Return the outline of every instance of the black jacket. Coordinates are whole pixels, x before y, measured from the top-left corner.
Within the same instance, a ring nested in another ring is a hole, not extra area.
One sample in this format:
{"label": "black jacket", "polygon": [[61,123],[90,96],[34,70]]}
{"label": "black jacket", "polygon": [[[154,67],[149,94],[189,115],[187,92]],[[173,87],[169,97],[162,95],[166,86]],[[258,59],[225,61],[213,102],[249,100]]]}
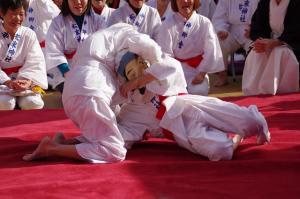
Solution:
{"label": "black jacket", "polygon": [[[300,62],[300,0],[291,0],[288,6],[286,15],[284,21],[284,30],[282,34],[278,39],[290,45],[292,48],[299,62]],[[251,25],[250,33],[250,37],[254,42],[258,38],[271,38],[271,28],[269,22],[269,10],[270,0],[261,0],[258,4],[257,8],[252,18]]]}

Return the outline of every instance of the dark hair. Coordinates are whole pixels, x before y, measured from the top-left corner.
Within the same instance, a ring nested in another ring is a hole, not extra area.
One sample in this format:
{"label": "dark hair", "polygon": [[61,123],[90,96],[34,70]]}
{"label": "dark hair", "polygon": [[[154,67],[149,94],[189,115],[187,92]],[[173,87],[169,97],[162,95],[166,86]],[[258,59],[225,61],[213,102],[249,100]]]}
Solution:
{"label": "dark hair", "polygon": [[[61,8],[61,12],[63,15],[64,16],[71,15],[72,13],[70,9],[68,4],[68,0],[63,0]],[[88,0],[87,7],[87,8],[84,14],[86,14],[90,15],[91,11],[91,9],[92,5],[91,0]]]}
{"label": "dark hair", "polygon": [[[176,1],[177,0],[171,0],[171,7],[174,12],[178,12],[179,11],[178,8]],[[194,5],[193,10],[197,10],[200,6],[201,5],[200,0],[194,0]]]}
{"label": "dark hair", "polygon": [[11,9],[11,10],[15,10],[19,8],[23,7],[26,12],[29,4],[29,0],[0,0],[0,7],[1,11],[3,14],[4,16],[7,12],[7,11]]}

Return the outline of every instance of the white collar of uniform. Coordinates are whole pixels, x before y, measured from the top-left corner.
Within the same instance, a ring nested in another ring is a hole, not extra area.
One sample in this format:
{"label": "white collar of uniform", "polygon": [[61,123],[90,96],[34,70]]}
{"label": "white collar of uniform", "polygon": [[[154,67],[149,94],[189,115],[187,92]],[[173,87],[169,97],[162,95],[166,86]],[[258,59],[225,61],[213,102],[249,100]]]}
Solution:
{"label": "white collar of uniform", "polygon": [[[8,39],[13,40],[13,38],[11,38],[7,31],[5,29],[3,25],[3,21],[1,21],[0,24],[0,29],[1,33],[0,38],[3,39],[4,39],[4,36],[1,34],[6,33],[8,34]],[[20,33],[24,27],[22,25],[17,29],[16,34],[17,32]]]}
{"label": "white collar of uniform", "polygon": [[179,12],[175,12],[174,17],[177,22],[181,23],[185,23],[185,22],[193,20],[193,19],[196,15],[197,14],[194,10],[190,18],[188,19],[187,19],[180,14]]}
{"label": "white collar of uniform", "polygon": [[[132,8],[130,6],[128,2],[125,2],[124,7],[125,7],[127,12],[130,13],[134,13],[136,15]],[[144,3],[140,11],[139,10],[139,14],[142,13],[144,13],[145,9],[149,6]]]}

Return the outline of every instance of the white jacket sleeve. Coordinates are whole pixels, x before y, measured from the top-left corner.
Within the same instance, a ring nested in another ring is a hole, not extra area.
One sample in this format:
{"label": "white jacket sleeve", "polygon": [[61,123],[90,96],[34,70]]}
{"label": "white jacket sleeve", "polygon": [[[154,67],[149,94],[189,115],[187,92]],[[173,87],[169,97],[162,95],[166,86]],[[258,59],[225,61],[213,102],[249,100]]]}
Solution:
{"label": "white jacket sleeve", "polygon": [[18,73],[17,79],[19,78],[23,78],[30,79],[35,84],[33,85],[37,85],[44,89],[47,89],[48,87],[47,77],[46,72],[46,68],[44,56],[36,36],[34,32],[30,30],[31,34],[25,35],[31,38],[28,39],[28,44],[26,45],[28,49],[28,52],[25,59],[25,63],[23,65],[20,69]]}
{"label": "white jacket sleeve", "polygon": [[211,73],[217,72],[221,71],[225,69],[224,64],[221,48],[217,36],[213,27],[212,23],[207,19],[206,22],[206,27],[204,35],[205,40],[203,44],[203,51],[204,49],[203,59],[200,64],[197,68],[198,72],[203,72],[208,71]]}
{"label": "white jacket sleeve", "polygon": [[187,93],[186,87],[186,83],[184,75],[180,62],[169,56],[165,55],[163,55],[161,61],[151,65],[149,68],[147,68],[145,72],[153,76],[158,80],[154,81],[153,81],[146,85],[146,88],[150,91],[159,95],[167,96],[176,95],[180,93]]}
{"label": "white jacket sleeve", "polygon": [[62,30],[63,28],[61,24],[58,23],[62,22],[58,19],[62,15],[58,15],[52,22],[46,36],[46,43],[45,54],[47,71],[63,63],[68,63],[66,58],[64,54],[64,43],[63,38],[64,40],[63,32],[66,30]]}
{"label": "white jacket sleeve", "polygon": [[212,22],[216,31],[217,32],[221,31],[225,31],[229,32],[230,25],[228,19],[229,21],[229,0],[220,0],[217,5],[216,9],[212,18]]}
{"label": "white jacket sleeve", "polygon": [[35,0],[37,4],[37,8],[39,9],[39,13],[43,13],[43,19],[48,19],[50,20],[57,16],[60,12],[60,10],[52,0]]}
{"label": "white jacket sleeve", "polygon": [[167,25],[168,21],[168,19],[160,26],[159,31],[156,39],[157,43],[161,46],[163,52],[173,57],[174,56],[173,47],[173,42],[174,44],[172,37],[172,28]]}
{"label": "white jacket sleeve", "polygon": [[155,41],[151,39],[149,35],[138,33],[140,34],[133,35],[128,38],[128,45],[129,51],[139,55],[150,62],[150,64],[152,64],[160,61],[161,60],[162,52],[160,47]]}
{"label": "white jacket sleeve", "polygon": [[[114,34],[113,41],[113,50],[115,55],[116,55],[121,51],[125,49],[129,51],[139,55],[150,62],[151,64],[157,62],[161,60],[162,52],[160,46],[152,39],[151,39],[149,35],[137,32],[133,26],[124,23],[120,23],[110,27],[109,29],[111,29],[113,34]],[[116,60],[117,64],[119,60]]]}
{"label": "white jacket sleeve", "polygon": [[11,80],[10,77],[8,77],[6,73],[2,70],[0,68],[0,85],[9,80]]}

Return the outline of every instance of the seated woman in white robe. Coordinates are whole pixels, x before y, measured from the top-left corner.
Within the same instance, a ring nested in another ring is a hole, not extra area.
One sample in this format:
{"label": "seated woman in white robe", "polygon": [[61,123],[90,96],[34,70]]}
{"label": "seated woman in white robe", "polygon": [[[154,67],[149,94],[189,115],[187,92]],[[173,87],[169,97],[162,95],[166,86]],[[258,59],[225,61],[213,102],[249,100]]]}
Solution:
{"label": "seated woman in white robe", "polygon": [[106,3],[107,0],[92,0],[92,5],[93,11],[97,14],[101,16],[106,23],[108,22],[108,20],[114,11],[116,9],[108,7]]}
{"label": "seated woman in white robe", "polygon": [[259,0],[220,0],[217,5],[215,12],[213,16],[212,21],[218,36],[220,43],[223,55],[224,62],[226,70],[218,73],[218,77],[214,85],[217,86],[222,86],[228,84],[227,73],[228,61],[229,55],[241,48],[248,52],[251,42],[252,42],[249,38],[249,33],[251,18],[256,9]]}
{"label": "seated woman in white robe", "polygon": [[296,19],[300,19],[300,1],[296,0],[266,0],[260,2],[254,15],[251,23],[250,38],[254,41],[253,48],[247,58],[243,74],[242,87],[244,95],[272,94],[273,95],[280,93],[297,92],[299,91],[299,71],[300,49],[300,27],[299,23]]}
{"label": "seated woman in white robe", "polygon": [[0,34],[1,32],[0,44],[0,110],[13,110],[17,104],[22,109],[41,109],[44,105],[41,95],[42,89],[47,89],[48,84],[47,84],[45,60],[40,46],[35,33],[30,29],[21,25],[25,18],[26,9],[28,5],[26,0],[15,0],[13,1],[1,1],[0,8],[1,16],[3,20],[0,26]]}
{"label": "seated woman in white robe", "polygon": [[[256,106],[244,107],[240,107],[232,103],[222,101],[216,98],[186,94],[186,84],[181,65],[177,60],[167,56],[162,55],[162,61],[153,64],[147,68],[147,62],[135,54],[128,52],[122,58],[117,72],[127,80],[120,89],[122,95],[128,97],[128,101],[122,105],[118,117],[118,125],[128,149],[134,143],[143,139],[148,133],[153,137],[166,137],[175,140],[179,146],[183,147],[194,153],[202,155],[213,161],[232,159],[234,148],[235,150],[242,138],[246,138],[252,136],[258,136],[257,144],[262,144],[270,141],[270,136],[266,122],[262,114],[258,111]],[[227,135],[230,132],[236,135],[232,138]]]}
{"label": "seated woman in white robe", "polygon": [[134,0],[126,0],[125,4],[123,5],[117,9],[115,11],[110,18],[108,22],[108,26],[121,22],[130,24],[134,26],[138,31],[142,33],[147,34],[153,39],[156,40],[156,39],[161,22],[160,16],[157,10],[145,4],[145,0],[136,1]]}
{"label": "seated woman in white robe", "polygon": [[25,20],[23,25],[30,28],[31,29],[36,33],[38,40],[43,51],[44,53],[45,45],[45,41],[46,35],[51,23],[53,18],[54,18],[60,13],[60,9],[57,6],[53,1],[45,0],[29,0],[29,5],[26,14],[26,20]]}
{"label": "seated woman in white robe", "polygon": [[61,12],[58,16],[54,18],[51,24],[46,37],[46,64],[49,84],[54,88],[62,92],[63,88],[64,77],[65,77],[72,66],[73,61],[73,57],[76,53],[77,47],[90,35],[98,30],[106,27],[105,21],[98,15],[91,11],[91,0],[81,0],[77,1],[69,0],[64,0],[62,4]]}
{"label": "seated woman in white robe", "polygon": [[211,23],[209,19],[196,13],[195,11],[199,5],[199,0],[190,0],[186,2],[183,0],[171,0],[171,4],[172,8],[175,13],[162,24],[158,37],[157,42],[161,46],[163,51],[181,62],[187,83],[187,89],[190,94],[208,95],[209,89],[209,78],[207,73],[212,73],[219,72],[224,70],[224,66],[222,54],[218,39]]}
{"label": "seated woman in white robe", "polygon": [[[156,54],[160,48],[148,35],[137,32],[133,26],[128,24],[120,23],[98,31],[86,39],[78,49],[78,53],[75,55],[74,60],[76,64],[70,71],[66,79],[63,95],[62,95],[64,110],[67,115],[80,129],[81,136],[66,141],[60,133],[52,139],[45,137],[41,142],[37,149],[32,154],[24,155],[24,160],[32,160],[47,156],[59,156],[88,161],[95,163],[107,163],[116,162],[124,160],[126,153],[125,144],[121,133],[118,127],[115,114],[111,108],[113,104],[112,99],[118,88],[118,84],[116,76],[116,57],[122,49],[128,49],[133,52],[140,54],[152,63],[156,63],[162,54]],[[124,102],[116,99],[116,104]]]}
{"label": "seated woman in white robe", "polygon": [[170,0],[150,0],[146,2],[147,5],[152,7],[156,9],[157,9],[158,12],[161,18],[161,20],[162,22],[166,20],[166,18],[168,18],[171,14],[172,16],[172,12],[173,12],[171,8]]}

